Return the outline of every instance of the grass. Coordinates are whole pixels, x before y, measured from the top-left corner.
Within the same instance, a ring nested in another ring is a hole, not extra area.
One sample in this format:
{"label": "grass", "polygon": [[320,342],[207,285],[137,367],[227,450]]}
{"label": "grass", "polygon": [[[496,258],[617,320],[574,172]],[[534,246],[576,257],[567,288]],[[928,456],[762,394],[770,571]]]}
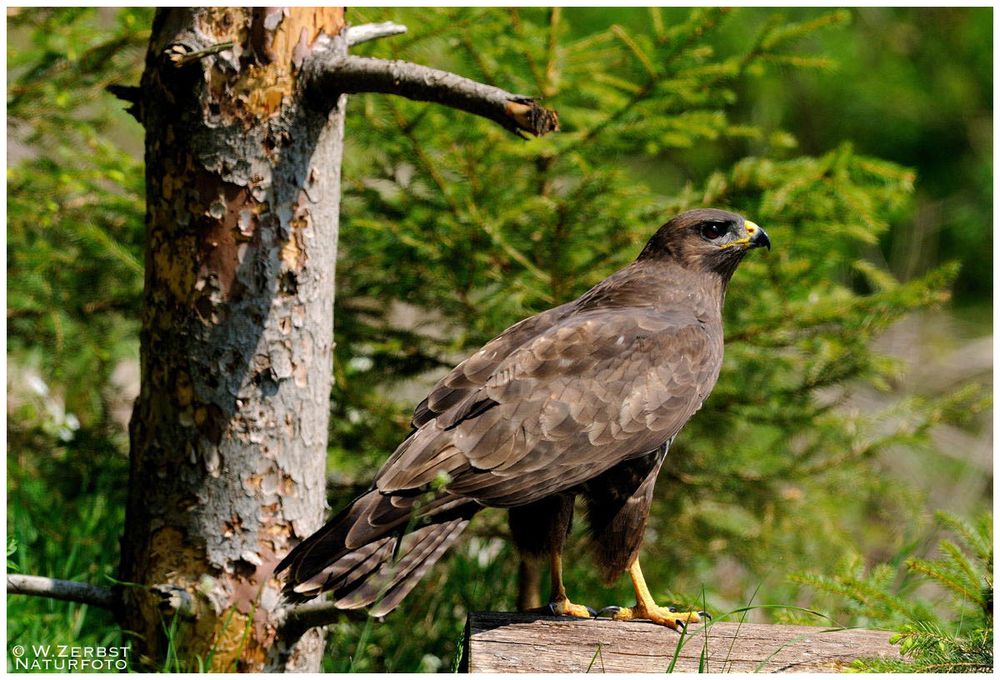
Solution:
{"label": "grass", "polygon": [[[107,450],[97,447],[76,452],[40,447],[36,455],[26,455],[27,449],[18,447],[19,434],[13,426],[9,431],[8,452],[8,526],[8,571],[110,585],[109,575],[117,569],[118,541],[123,525],[124,496],[120,479],[128,479],[122,460],[115,460]],[[99,608],[36,597],[12,596],[7,601],[8,668],[13,668],[10,646],[63,645],[110,647],[121,645],[121,635],[111,614]],[[34,440],[33,433],[26,433],[24,439]]]}
{"label": "grass", "polygon": [[600,660],[601,666],[601,672],[605,674],[606,670],[604,664],[602,649],[602,644],[598,642],[596,649],[592,658],[587,668],[586,673],[590,673],[594,665],[595,661]]}
{"label": "grass", "polygon": [[[698,673],[726,672],[734,649],[739,639],[739,635],[748,613],[755,610],[791,609],[829,620],[827,615],[805,608],[788,605],[749,605],[713,617],[705,621],[696,634],[688,634],[688,628],[681,629],[677,644],[666,670],[667,674],[674,672],[682,649],[692,640],[700,638],[703,643],[699,656]],[[721,661],[722,669],[714,671],[708,667],[710,654],[709,647],[710,631],[713,625],[739,615],[736,630],[724,657]],[[798,636],[781,645],[759,663],[754,672],[762,672],[770,660],[784,649],[801,640],[803,636]],[[845,627],[837,626],[828,630],[845,630]]]}

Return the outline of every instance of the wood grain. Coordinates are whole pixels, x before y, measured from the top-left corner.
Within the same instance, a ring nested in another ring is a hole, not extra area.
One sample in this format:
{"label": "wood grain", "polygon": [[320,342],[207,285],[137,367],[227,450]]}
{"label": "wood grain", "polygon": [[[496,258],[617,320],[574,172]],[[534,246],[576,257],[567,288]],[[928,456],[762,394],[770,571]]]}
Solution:
{"label": "wood grain", "polygon": [[889,644],[891,633],[871,630],[839,630],[820,627],[720,622],[708,626],[692,625],[684,637],[672,630],[644,622],[617,622],[605,620],[583,620],[508,613],[473,613],[468,619],[463,670],[474,672],[666,672],[677,649],[681,645],[674,671],[685,672],[705,672],[839,672],[856,658],[896,656],[899,649]]}

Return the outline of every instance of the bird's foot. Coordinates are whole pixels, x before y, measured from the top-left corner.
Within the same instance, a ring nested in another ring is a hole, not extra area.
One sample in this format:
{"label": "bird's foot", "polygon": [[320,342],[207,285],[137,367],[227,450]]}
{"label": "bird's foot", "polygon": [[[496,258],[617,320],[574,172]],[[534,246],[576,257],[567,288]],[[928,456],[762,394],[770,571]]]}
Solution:
{"label": "bird's foot", "polygon": [[712,619],[706,611],[691,611],[681,612],[672,607],[664,607],[656,605],[645,606],[641,604],[631,608],[624,608],[615,606],[607,607],[598,612],[597,617],[607,616],[613,620],[620,621],[647,620],[657,624],[666,626],[678,631],[683,631],[689,623],[698,623],[705,619]]}
{"label": "bird's foot", "polygon": [[537,608],[528,610],[529,612],[557,616],[566,616],[591,619],[597,617],[597,612],[589,607],[573,603],[567,598],[551,602],[547,605]]}

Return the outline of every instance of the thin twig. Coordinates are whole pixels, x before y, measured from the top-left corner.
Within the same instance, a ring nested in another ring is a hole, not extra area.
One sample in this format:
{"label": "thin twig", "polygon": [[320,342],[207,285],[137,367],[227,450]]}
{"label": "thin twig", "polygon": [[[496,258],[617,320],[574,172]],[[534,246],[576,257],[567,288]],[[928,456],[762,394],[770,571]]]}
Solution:
{"label": "thin twig", "polygon": [[340,94],[375,92],[399,95],[414,100],[438,103],[489,119],[516,133],[527,132],[538,137],[559,129],[557,113],[541,106],[531,97],[515,94],[444,71],[406,62],[353,56],[342,57],[326,51],[318,51],[305,67],[304,73],[307,91],[317,103],[332,108]]}
{"label": "thin twig", "polygon": [[202,58],[223,52],[234,47],[234,41],[228,41],[197,49],[193,49],[191,45],[181,42],[175,43],[169,46],[164,52],[165,56],[177,67],[180,67]]}
{"label": "thin twig", "polygon": [[407,32],[406,26],[387,21],[388,22],[363,24],[355,26],[350,26],[345,29],[344,34],[345,39],[348,46],[352,46],[372,40],[402,34]]}
{"label": "thin twig", "polygon": [[[113,611],[119,606],[120,600],[111,588],[86,583],[31,575],[15,574],[7,574],[7,595],[27,595],[80,603],[94,606]],[[331,602],[323,601],[286,608],[280,619],[280,625],[286,629],[304,631],[314,627],[328,625],[345,617],[354,620],[363,620],[368,617],[364,611],[339,609]],[[153,589],[167,589],[161,586]]]}
{"label": "thin twig", "polygon": [[93,605],[104,609],[113,610],[118,606],[118,600],[111,588],[78,582],[30,575],[10,574],[7,577],[7,594],[29,595]]}

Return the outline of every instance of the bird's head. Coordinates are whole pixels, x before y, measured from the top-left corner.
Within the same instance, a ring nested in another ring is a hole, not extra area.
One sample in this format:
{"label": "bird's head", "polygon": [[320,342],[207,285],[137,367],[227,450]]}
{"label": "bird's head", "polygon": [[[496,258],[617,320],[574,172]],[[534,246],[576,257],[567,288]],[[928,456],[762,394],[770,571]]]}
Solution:
{"label": "bird's head", "polygon": [[726,283],[744,255],[751,249],[764,246],[770,249],[771,244],[768,236],[762,228],[737,214],[717,209],[696,209],[676,216],[660,228],[648,242],[639,256],[639,260],[666,260],[675,262],[689,270],[718,273]]}

